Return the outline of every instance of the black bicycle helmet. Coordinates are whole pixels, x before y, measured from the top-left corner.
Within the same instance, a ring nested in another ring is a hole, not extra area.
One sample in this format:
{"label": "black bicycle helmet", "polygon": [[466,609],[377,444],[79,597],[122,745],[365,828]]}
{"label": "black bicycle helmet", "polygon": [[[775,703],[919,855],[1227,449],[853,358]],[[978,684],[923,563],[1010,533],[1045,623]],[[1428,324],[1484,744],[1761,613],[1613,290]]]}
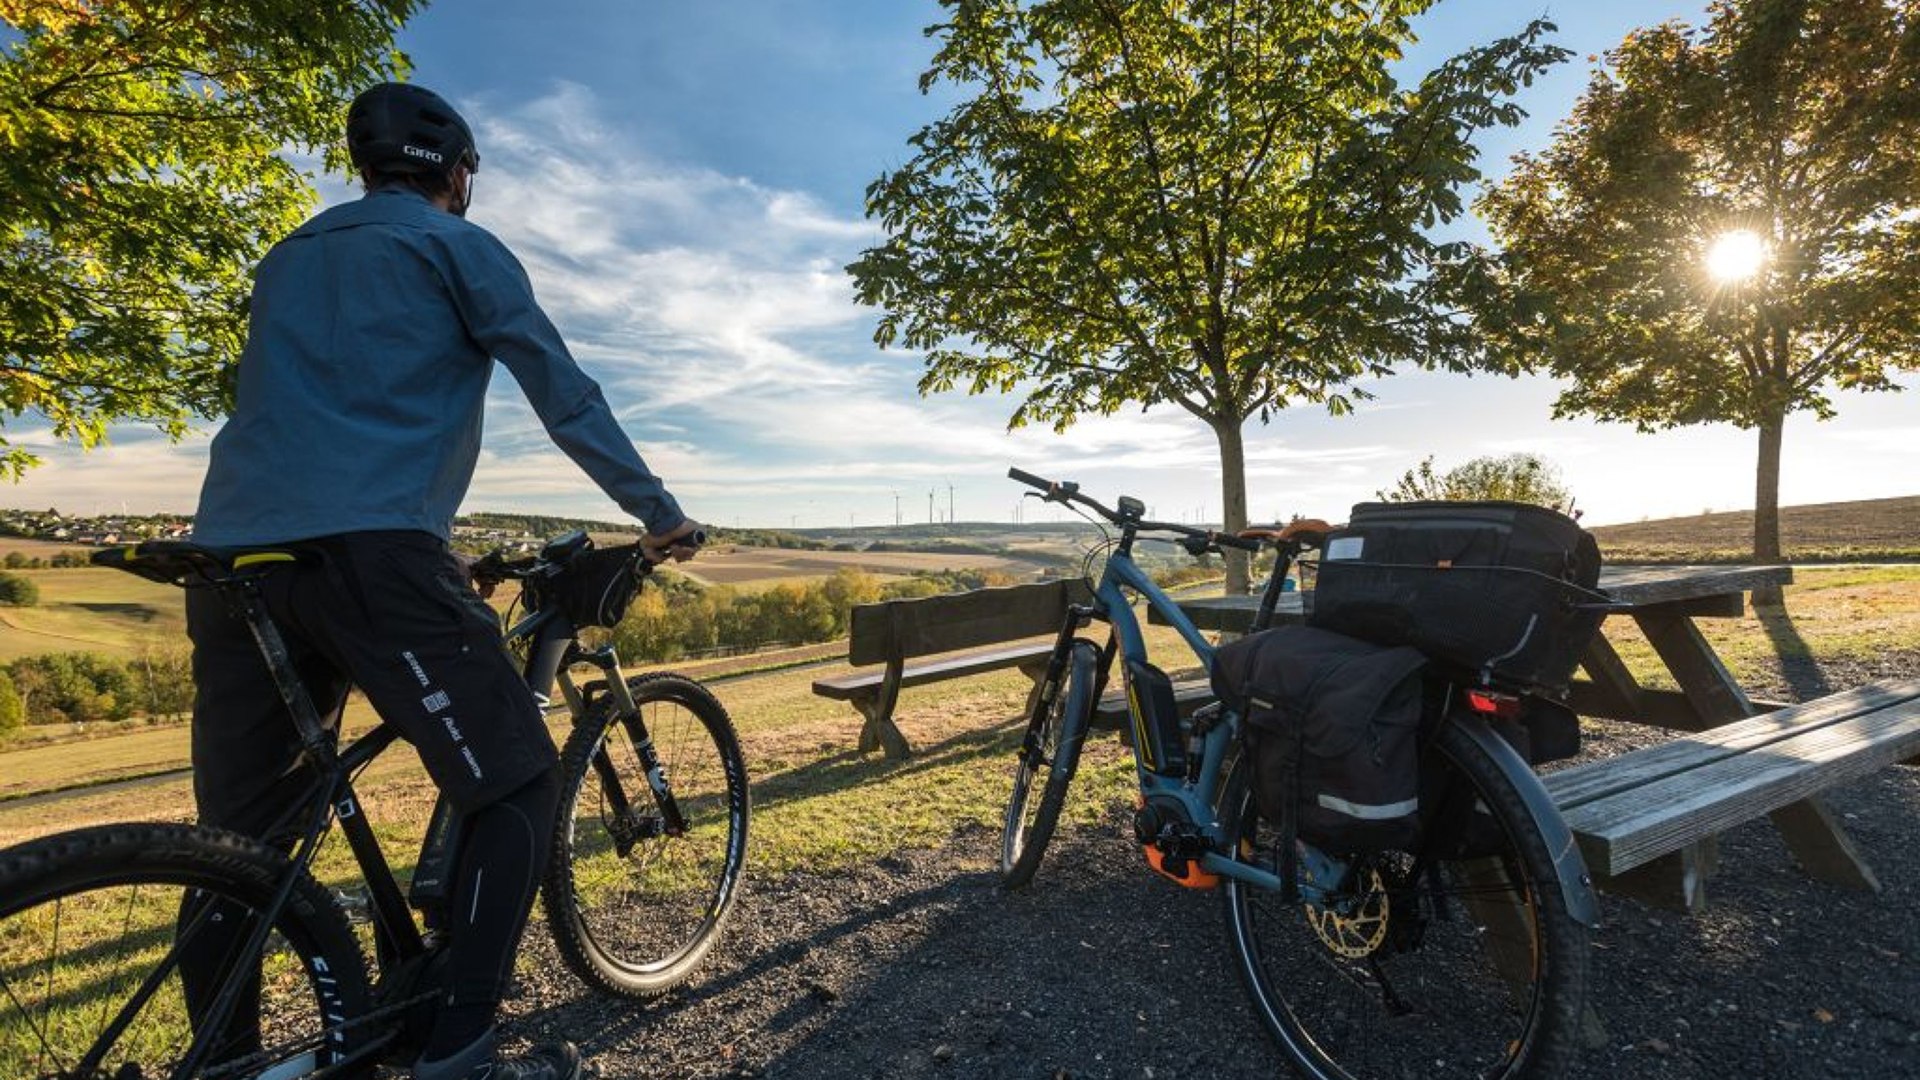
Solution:
{"label": "black bicycle helmet", "polygon": [[479,156],[469,126],[443,98],[428,89],[410,84],[389,82],[370,87],[355,98],[348,111],[347,132],[350,159],[357,169],[386,174],[448,175],[457,166],[465,164],[470,172],[479,170]]}

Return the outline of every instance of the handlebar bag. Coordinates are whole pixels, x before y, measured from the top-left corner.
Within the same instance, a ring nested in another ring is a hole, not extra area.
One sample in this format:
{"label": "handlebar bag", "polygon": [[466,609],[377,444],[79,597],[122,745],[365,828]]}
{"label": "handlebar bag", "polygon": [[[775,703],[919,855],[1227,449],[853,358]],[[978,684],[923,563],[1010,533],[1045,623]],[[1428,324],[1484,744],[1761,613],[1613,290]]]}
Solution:
{"label": "handlebar bag", "polygon": [[577,629],[592,626],[611,627],[619,622],[638,589],[644,570],[639,544],[632,544],[602,549],[588,549],[576,553],[555,577],[541,582],[527,581],[529,599],[537,609],[545,610],[556,604]]}
{"label": "handlebar bag", "polygon": [[1412,646],[1470,681],[1556,696],[1562,695],[1605,613],[1592,608],[1601,560],[1595,539],[1568,516],[1540,506],[1508,502],[1363,503],[1354,508],[1348,525],[1328,535],[1308,613],[1308,625],[1382,644]]}
{"label": "handlebar bag", "polygon": [[1409,647],[1385,647],[1309,627],[1286,627],[1251,635],[1216,650],[1211,681],[1219,698],[1242,712],[1246,744],[1254,765],[1254,794],[1261,816],[1329,854],[1349,855],[1410,847],[1418,837],[1420,782],[1417,739],[1423,708],[1422,677],[1427,658]]}

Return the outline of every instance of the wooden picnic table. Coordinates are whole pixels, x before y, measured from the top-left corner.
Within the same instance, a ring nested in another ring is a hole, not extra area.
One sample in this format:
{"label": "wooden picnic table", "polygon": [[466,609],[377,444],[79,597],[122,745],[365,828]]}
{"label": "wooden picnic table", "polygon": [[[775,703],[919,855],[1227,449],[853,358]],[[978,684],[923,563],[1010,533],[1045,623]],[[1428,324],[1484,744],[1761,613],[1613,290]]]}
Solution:
{"label": "wooden picnic table", "polygon": [[[1620,778],[1666,784],[1665,792],[1686,791],[1689,778],[1714,787],[1707,816],[1729,824],[1765,813],[1780,831],[1798,862],[1816,878],[1855,887],[1878,888],[1874,876],[1817,793],[1821,787],[1912,752],[1916,708],[1911,688],[1866,688],[1872,701],[1860,706],[1834,694],[1783,712],[1779,730],[1749,732],[1738,724],[1789,707],[1782,703],[1754,699],[1738,684],[1694,621],[1704,617],[1739,617],[1749,590],[1792,583],[1792,568],[1784,566],[1607,567],[1598,584],[1625,609],[1609,617],[1581,662],[1587,678],[1575,680],[1567,703],[1578,713],[1702,735],[1698,747],[1673,748],[1664,756],[1677,764],[1601,761],[1548,779],[1602,882],[1613,891],[1695,911],[1705,903],[1704,884],[1717,861],[1717,843],[1698,821],[1678,832],[1679,809],[1666,821],[1630,823],[1637,792]],[[1644,688],[1632,675],[1607,636],[1623,617],[1639,627],[1678,689]],[[1259,600],[1256,596],[1183,599],[1180,608],[1200,629],[1233,632],[1250,630]],[[1780,784],[1727,775],[1755,763],[1774,762],[1806,753]],[[1882,724],[1869,739],[1817,730],[1838,714]],[[1665,830],[1686,841],[1653,858],[1621,852]],[[1286,593],[1276,608],[1275,626],[1303,622],[1303,595]],[[1840,751],[1830,747],[1842,737],[1853,740]],[[1826,746],[1803,752],[1797,742]]]}
{"label": "wooden picnic table", "polygon": [[[1569,705],[1583,715],[1645,723],[1674,730],[1701,731],[1780,706],[1772,702],[1754,702],[1743,692],[1693,621],[1700,617],[1737,617],[1744,612],[1744,594],[1758,587],[1791,584],[1791,566],[1675,566],[1605,568],[1598,583],[1641,629],[1679,687],[1678,691],[1642,688],[1627,669],[1603,631],[1582,661],[1590,679],[1575,681]],[[1251,629],[1260,598],[1251,595],[1181,600],[1178,606],[1199,629],[1243,633]],[[1275,626],[1304,622],[1303,593],[1283,593],[1275,612]],[[1164,622],[1157,612],[1149,613],[1154,622]]]}

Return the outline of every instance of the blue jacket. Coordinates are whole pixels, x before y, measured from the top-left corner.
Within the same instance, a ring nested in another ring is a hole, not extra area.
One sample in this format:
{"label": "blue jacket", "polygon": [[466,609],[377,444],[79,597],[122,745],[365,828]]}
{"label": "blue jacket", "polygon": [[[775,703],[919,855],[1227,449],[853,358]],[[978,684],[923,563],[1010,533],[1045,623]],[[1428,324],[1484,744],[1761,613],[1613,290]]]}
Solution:
{"label": "blue jacket", "polygon": [[658,533],[677,527],[684,515],[615,421],[597,384],[579,368],[534,298],[528,276],[504,245],[484,229],[435,207],[412,190],[384,189],[320,213],[273,248],[258,267],[234,414],[215,438],[195,520],[194,539],[216,545],[275,543],[354,531],[410,529],[446,537],[471,481],[481,443],[484,401],[495,357],[511,371],[554,442],[624,510]]}

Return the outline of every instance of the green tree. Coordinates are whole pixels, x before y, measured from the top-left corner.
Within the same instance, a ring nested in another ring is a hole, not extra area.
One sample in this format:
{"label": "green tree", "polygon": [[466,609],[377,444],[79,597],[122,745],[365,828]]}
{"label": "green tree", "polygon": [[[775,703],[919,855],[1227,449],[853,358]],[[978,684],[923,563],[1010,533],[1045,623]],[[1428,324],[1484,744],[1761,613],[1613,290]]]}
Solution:
{"label": "green tree", "polygon": [[880,583],[870,574],[851,568],[841,568],[823,582],[821,587],[834,618],[833,632],[835,636],[848,632],[848,612],[854,607],[877,602],[881,595]]}
{"label": "green tree", "polygon": [[[220,415],[228,404],[227,370],[242,345],[251,268],[268,245],[295,226],[313,206],[312,186],[282,151],[329,149],[337,164],[346,101],[362,87],[405,70],[392,38],[421,0],[119,0],[113,4],[47,0],[0,0],[0,282],[0,417],[36,413],[62,435],[93,446],[115,419],[150,421],[177,437],[192,417]],[[0,475],[17,477],[37,459],[0,438]]]}
{"label": "green tree", "polygon": [[0,743],[4,741],[25,724],[25,705],[12,680],[4,670],[0,670]]}
{"label": "green tree", "polygon": [[1920,8],[1911,0],[1722,0],[1711,7],[1702,30],[1671,23],[1636,32],[1611,53],[1547,152],[1519,158],[1513,173],[1480,204],[1505,249],[1507,283],[1522,299],[1487,321],[1508,360],[1572,380],[1555,405],[1557,415],[1587,414],[1649,430],[1720,421],[1758,432],[1753,553],[1760,562],[1779,559],[1778,486],[1784,420],[1795,410],[1833,416],[1832,389],[1896,390],[1891,372],[1914,367],[1920,340]]}
{"label": "green tree", "polygon": [[118,721],[131,715],[138,696],[134,681],[123,664],[106,657],[89,653],[53,653],[15,659],[8,670],[30,716],[36,723]]}
{"label": "green tree", "polygon": [[192,710],[195,694],[190,649],[178,646],[170,647],[149,639],[142,643],[133,662],[129,666],[129,673],[134,685],[134,701],[139,711],[153,719],[183,714]]}
{"label": "green tree", "polygon": [[1376,493],[1380,500],[1394,502],[1426,500],[1501,500],[1526,503],[1562,510],[1570,510],[1573,497],[1561,481],[1557,468],[1539,456],[1525,453],[1475,458],[1443,474],[1436,473],[1431,455],[1401,477],[1393,488]]}
{"label": "green tree", "polygon": [[[947,83],[968,96],[910,139],[916,156],[868,187],[867,209],[889,235],[850,267],[861,301],[882,308],[876,342],[927,350],[921,392],[1024,393],[1009,426],[1045,420],[1061,431],[1086,414],[1111,414],[1128,405],[1180,407],[1208,425],[1219,444],[1225,526],[1247,524],[1243,426],[1297,402],[1345,413],[1360,396],[1355,379],[1388,373],[1397,361],[1464,368],[1474,357],[1467,325],[1450,316],[1482,280],[1472,247],[1433,240],[1427,230],[1462,213],[1461,185],[1476,182],[1474,133],[1522,117],[1510,96],[1565,53],[1542,42],[1548,24],[1461,54],[1406,88],[1389,71],[1413,37],[1409,21],[1433,0],[1311,4],[1258,0],[1172,0],[1147,5],[1108,0],[943,0],[949,17],[922,90]],[[1245,560],[1230,561],[1229,590],[1245,591]]]}
{"label": "green tree", "polygon": [[31,579],[22,575],[0,571],[0,606],[28,607],[38,603],[39,595],[37,584]]}
{"label": "green tree", "polygon": [[4,565],[8,569],[19,569],[27,567],[29,563],[29,556],[18,550],[7,552],[3,560],[0,560],[0,565]]}

